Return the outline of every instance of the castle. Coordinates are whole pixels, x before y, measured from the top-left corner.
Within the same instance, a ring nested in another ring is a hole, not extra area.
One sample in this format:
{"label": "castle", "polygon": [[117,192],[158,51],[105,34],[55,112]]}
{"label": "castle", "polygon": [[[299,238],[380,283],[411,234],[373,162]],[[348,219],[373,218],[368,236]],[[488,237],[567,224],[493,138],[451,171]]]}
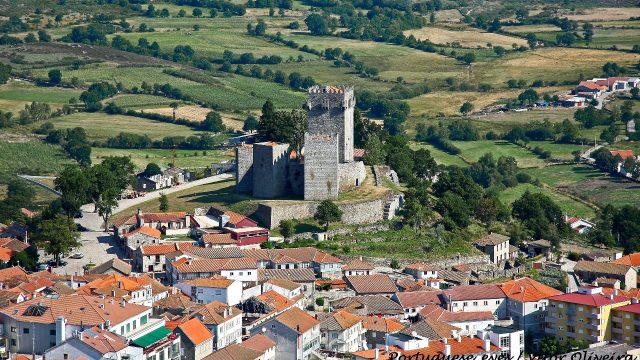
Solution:
{"label": "castle", "polygon": [[309,89],[309,94],[306,106],[308,113],[308,129],[304,136],[304,147],[301,155],[291,150],[289,144],[284,143],[264,142],[248,145],[241,145],[236,148],[236,191],[248,193],[257,198],[302,197],[306,200],[336,199],[340,192],[361,184],[367,174],[363,161],[354,161],[354,114],[355,100],[353,87],[333,86],[314,86]]}

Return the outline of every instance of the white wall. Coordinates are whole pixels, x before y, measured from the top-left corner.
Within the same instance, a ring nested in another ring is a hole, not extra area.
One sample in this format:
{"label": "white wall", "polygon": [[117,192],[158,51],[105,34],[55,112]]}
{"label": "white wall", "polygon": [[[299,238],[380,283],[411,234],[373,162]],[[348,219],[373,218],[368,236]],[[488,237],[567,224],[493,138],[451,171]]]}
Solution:
{"label": "white wall", "polygon": [[456,301],[452,301],[450,310],[453,312],[467,312],[490,311],[500,319],[506,317],[507,303],[505,298],[501,298],[499,299],[484,299],[472,300]]}

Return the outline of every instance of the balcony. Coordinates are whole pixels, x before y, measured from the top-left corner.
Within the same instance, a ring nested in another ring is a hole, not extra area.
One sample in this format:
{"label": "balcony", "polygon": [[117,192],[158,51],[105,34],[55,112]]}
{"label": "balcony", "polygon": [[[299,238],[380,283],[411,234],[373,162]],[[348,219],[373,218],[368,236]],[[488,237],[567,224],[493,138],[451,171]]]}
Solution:
{"label": "balcony", "polygon": [[556,334],[557,332],[558,331],[554,328],[552,328],[546,327],[545,329],[545,333],[548,334]]}
{"label": "balcony", "polygon": [[548,316],[546,318],[545,316],[545,321],[549,323],[555,323],[553,324],[557,323],[557,319],[556,317]]}
{"label": "balcony", "polygon": [[586,338],[587,340],[592,342],[594,343],[599,342],[599,337],[597,336],[591,335],[587,335]]}
{"label": "balcony", "polygon": [[612,320],[613,322],[617,322],[621,323],[623,322],[623,318],[622,317],[614,316],[613,315]]}
{"label": "balcony", "polygon": [[587,317],[591,319],[596,319],[600,320],[601,318],[601,314],[599,313],[590,313],[586,315],[588,316]]}
{"label": "balcony", "polygon": [[640,319],[635,319],[633,322],[634,325],[639,326],[640,326]]}
{"label": "balcony", "polygon": [[617,334],[621,334],[623,333],[623,329],[621,328],[612,328],[612,332]]}
{"label": "balcony", "polygon": [[585,325],[587,329],[600,331],[601,329],[601,324],[589,323]]}

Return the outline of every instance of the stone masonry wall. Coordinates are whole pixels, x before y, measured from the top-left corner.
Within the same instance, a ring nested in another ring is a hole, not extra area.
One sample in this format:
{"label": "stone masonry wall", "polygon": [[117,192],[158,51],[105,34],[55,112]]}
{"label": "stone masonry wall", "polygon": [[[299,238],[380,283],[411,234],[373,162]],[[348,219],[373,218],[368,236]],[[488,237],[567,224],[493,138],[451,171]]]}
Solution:
{"label": "stone masonry wall", "polygon": [[262,143],[254,144],[253,161],[253,196],[260,198],[272,198],[284,195],[286,187],[288,171],[287,167],[288,161],[288,144],[279,144],[268,142]]}
{"label": "stone masonry wall", "polygon": [[304,183],[304,200],[315,200],[334,199],[338,197],[339,189],[338,158],[338,148],[337,137],[334,135],[311,135],[306,132],[305,137]]}
{"label": "stone masonry wall", "polygon": [[339,185],[340,191],[346,190],[355,186],[360,186],[366,178],[366,168],[363,162],[357,161],[358,162],[342,163],[338,165],[339,169],[339,173],[340,181]]}
{"label": "stone masonry wall", "polygon": [[[282,220],[291,219],[299,220],[313,217],[320,202],[268,202],[263,204],[259,204],[256,215],[261,222],[270,229],[277,227]],[[338,204],[339,208],[344,212],[341,221],[346,224],[371,224],[383,220],[385,199],[375,199],[361,202]]]}
{"label": "stone masonry wall", "polygon": [[[307,102],[308,116],[308,133],[314,135],[321,134],[338,136],[339,154],[338,158],[340,162],[349,162],[353,161],[353,133],[354,127],[353,123],[355,100],[352,87],[325,87],[315,86],[309,89],[309,97]],[[304,145],[309,145],[306,141]]]}
{"label": "stone masonry wall", "polygon": [[252,193],[253,189],[253,146],[249,145],[245,145],[236,147],[235,151],[236,159],[236,191],[244,193]]}

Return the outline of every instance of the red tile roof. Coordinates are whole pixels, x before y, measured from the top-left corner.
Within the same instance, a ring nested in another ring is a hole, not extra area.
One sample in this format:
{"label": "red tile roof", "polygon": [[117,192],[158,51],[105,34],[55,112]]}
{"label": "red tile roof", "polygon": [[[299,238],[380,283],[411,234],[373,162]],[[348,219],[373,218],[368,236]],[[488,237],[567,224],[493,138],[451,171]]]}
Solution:
{"label": "red tile roof", "polygon": [[266,336],[262,334],[258,334],[251,337],[239,344],[243,347],[265,353],[266,351],[275,347],[276,343]]}
{"label": "red tile roof", "polygon": [[277,316],[276,319],[279,322],[293,330],[297,331],[299,333],[304,333],[320,323],[317,319],[297,307],[294,307],[290,309]]}
{"label": "red tile roof", "polygon": [[481,311],[473,312],[469,311],[451,312],[436,305],[429,305],[419,311],[419,314],[424,318],[438,321],[449,322],[464,322],[469,321],[492,320],[494,319],[493,313],[489,311]]}
{"label": "red tile roof", "polygon": [[373,266],[367,262],[363,261],[359,259],[354,259],[342,267],[342,271],[349,270],[374,270]]}
{"label": "red tile roof", "polygon": [[621,303],[630,301],[628,297],[619,295],[617,296],[613,296],[613,299],[610,299],[609,296],[602,294],[591,294],[571,293],[555,296],[548,299],[553,301],[598,307],[608,305]]}
{"label": "red tile roof", "polygon": [[399,331],[403,329],[405,325],[401,323],[396,319],[392,318],[386,318],[375,316],[360,316],[363,323],[363,326],[366,330],[373,331],[389,333],[394,333]]}
{"label": "red tile roof", "polygon": [[107,330],[102,329],[98,326],[94,326],[88,331],[83,331],[82,338],[82,342],[104,355],[108,353],[114,353],[124,349],[129,346],[127,340]]}
{"label": "red tile roof", "polygon": [[615,311],[619,311],[637,314],[640,314],[640,304],[636,303],[636,304],[625,305],[623,306],[617,307],[616,306]]}
{"label": "red tile roof", "polygon": [[614,156],[619,155],[624,161],[625,159],[634,157],[634,155],[633,150],[611,150],[610,152],[612,156]]}
{"label": "red tile roof", "polygon": [[522,278],[502,283],[501,288],[508,298],[521,302],[535,302],[554,296],[562,294],[562,292],[527,277]]}
{"label": "red tile roof", "polygon": [[178,250],[176,244],[154,244],[144,245],[140,246],[140,250],[143,255],[165,255]]}
{"label": "red tile roof", "polygon": [[[378,360],[388,360],[396,358],[395,353],[400,353],[407,358],[413,358],[417,354],[421,354],[426,358],[427,356],[431,357],[435,356],[444,357],[445,342],[439,340],[431,340],[428,347],[407,351],[395,346],[389,347],[390,352],[385,352],[384,348],[378,349]],[[448,339],[447,344],[451,346],[451,356],[458,356],[485,353],[484,348],[484,340],[474,337],[462,337],[460,341]],[[358,357],[366,359],[375,359],[376,349],[361,351],[352,353]],[[501,349],[491,343],[490,348],[490,352],[497,352]]]}
{"label": "red tile roof", "polygon": [[28,275],[26,271],[20,267],[18,266],[13,266],[8,268],[2,269],[0,271],[0,282],[2,282],[15,277],[20,276],[26,277]]}
{"label": "red tile roof", "polygon": [[236,244],[236,240],[235,240],[231,238],[231,234],[227,233],[212,233],[210,234],[205,234],[202,236],[202,240],[205,244],[220,245],[232,244]]}
{"label": "red tile roof", "polygon": [[468,285],[456,286],[449,290],[445,290],[445,294],[450,297],[452,301],[476,300],[481,299],[495,299],[506,298],[505,294],[498,285],[490,284],[483,284],[481,285]]}
{"label": "red tile roof", "polygon": [[632,253],[621,258],[613,261],[610,263],[616,264],[627,265],[636,267],[640,266],[640,253]]}
{"label": "red tile roof", "polygon": [[403,308],[415,308],[421,306],[425,306],[431,304],[435,304],[440,305],[444,302],[441,297],[444,294],[443,291],[433,289],[435,291],[420,291],[406,292],[396,293],[395,296],[398,300],[399,304],[403,306]]}
{"label": "red tile roof", "polygon": [[278,293],[273,290],[269,290],[258,296],[256,298],[275,309],[276,311],[280,312],[292,307],[295,303],[291,300],[284,296]]}
{"label": "red tile roof", "polygon": [[426,272],[427,271],[437,271],[437,269],[433,266],[429,264],[422,262],[418,262],[406,266],[405,269],[408,269],[413,270]]}
{"label": "red tile roof", "polygon": [[355,290],[357,294],[389,294],[397,292],[398,290],[395,284],[391,280],[388,275],[382,274],[373,274],[371,275],[347,276],[345,278],[350,287]]}
{"label": "red tile roof", "polygon": [[197,318],[192,318],[192,319],[181,324],[176,327],[189,339],[189,341],[193,344],[197,346],[213,338],[212,334],[204,324]]}
{"label": "red tile roof", "polygon": [[161,238],[161,234],[160,230],[146,226],[142,226],[142,227],[135,229],[130,232],[122,235],[125,237],[128,237],[137,233],[145,234],[146,235],[160,239]]}
{"label": "red tile roof", "polygon": [[143,213],[140,215],[145,223],[152,222],[165,222],[180,221],[184,220],[187,215],[187,212],[166,212],[162,213]]}

